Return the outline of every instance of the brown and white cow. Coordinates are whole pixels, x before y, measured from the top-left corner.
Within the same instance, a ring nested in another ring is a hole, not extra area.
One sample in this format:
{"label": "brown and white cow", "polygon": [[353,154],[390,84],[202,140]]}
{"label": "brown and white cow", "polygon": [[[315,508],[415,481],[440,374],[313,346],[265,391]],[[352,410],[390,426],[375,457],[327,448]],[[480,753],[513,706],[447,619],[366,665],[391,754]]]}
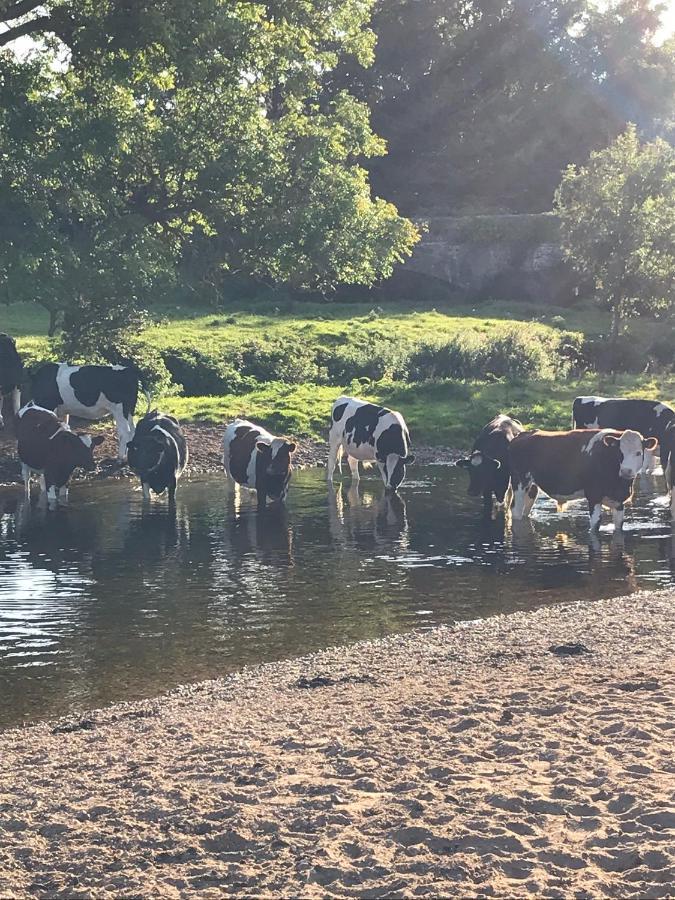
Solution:
{"label": "brown and white cow", "polygon": [[292,455],[296,449],[296,444],[283,438],[275,437],[261,427],[242,419],[237,419],[226,428],[224,439],[224,454],[223,459],[225,472],[237,484],[256,491],[259,507],[264,508],[268,497],[274,502],[282,502],[286,497],[292,472]]}
{"label": "brown and white cow", "polygon": [[589,505],[591,530],[599,528],[603,506],[611,507],[616,530],[622,529],[624,514],[624,505],[632,499],[634,480],[643,468],[645,451],[654,449],[659,445],[656,437],[644,438],[639,432],[628,430],[622,432],[609,429],[588,429],[563,432],[532,431],[522,433],[509,444],[509,456],[514,497],[513,506],[513,518],[517,520],[528,516],[540,489],[558,502],[560,512],[567,501],[585,497]]}
{"label": "brown and white cow", "polygon": [[95,466],[93,448],[103,442],[104,437],[75,433],[51,411],[37,406],[31,402],[19,410],[16,428],[19,458],[21,463],[26,496],[30,497],[30,479],[32,474],[40,474],[42,493],[46,495],[50,508],[56,507],[57,501],[67,505],[69,480],[76,467],[91,471]]}

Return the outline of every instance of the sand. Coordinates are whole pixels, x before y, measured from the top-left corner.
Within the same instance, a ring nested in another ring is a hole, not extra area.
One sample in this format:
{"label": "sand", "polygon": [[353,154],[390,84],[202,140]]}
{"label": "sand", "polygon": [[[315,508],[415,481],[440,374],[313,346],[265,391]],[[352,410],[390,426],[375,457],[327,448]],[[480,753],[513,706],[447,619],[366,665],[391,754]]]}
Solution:
{"label": "sand", "polygon": [[672,897],[675,878],[674,670],[675,596],[661,592],[509,615],[459,627],[445,627],[332,650],[178,690],[160,699],[116,706],[81,717],[0,734],[0,896],[81,897],[134,896],[397,897],[401,896]]}

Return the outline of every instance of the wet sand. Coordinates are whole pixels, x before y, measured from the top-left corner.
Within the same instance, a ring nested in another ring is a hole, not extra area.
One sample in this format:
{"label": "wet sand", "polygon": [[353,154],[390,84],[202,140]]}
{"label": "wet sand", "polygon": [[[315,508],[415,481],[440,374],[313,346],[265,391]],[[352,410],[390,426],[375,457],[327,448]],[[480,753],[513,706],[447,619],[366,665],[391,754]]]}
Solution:
{"label": "wet sand", "polygon": [[553,607],[340,648],[184,688],[157,700],[121,705],[76,718],[0,734],[0,896],[85,897],[173,896],[358,897],[410,896],[672,897],[675,880],[675,652],[675,595],[661,592],[634,594],[627,598]]}

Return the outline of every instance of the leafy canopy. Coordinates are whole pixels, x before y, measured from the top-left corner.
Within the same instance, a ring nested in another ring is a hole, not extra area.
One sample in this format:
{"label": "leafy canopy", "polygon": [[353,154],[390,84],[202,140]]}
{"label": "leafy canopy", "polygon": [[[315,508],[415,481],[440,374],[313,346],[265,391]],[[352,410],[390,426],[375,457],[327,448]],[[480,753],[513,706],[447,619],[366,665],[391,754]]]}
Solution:
{"label": "leafy canopy", "polygon": [[[329,289],[338,283],[370,283],[390,273],[395,262],[407,255],[418,235],[390,203],[371,197],[367,174],[358,161],[383,152],[383,142],[371,132],[367,107],[343,89],[321,103],[321,86],[332,70],[347,55],[360,66],[372,60],[373,36],[367,27],[371,0],[267,0],[158,0],[53,0],[48,4],[0,2],[0,21],[9,27],[0,40],[8,48],[0,53],[0,300],[38,300],[57,317],[80,305],[91,316],[93,306],[135,309],[182,282],[202,293],[232,272],[298,288]],[[12,39],[29,33],[37,42],[27,57],[12,54]]]}
{"label": "leafy canopy", "polygon": [[661,139],[644,144],[639,141],[635,127],[631,126],[606,149],[593,153],[584,167],[568,167],[556,196],[565,251],[579,272],[593,280],[598,297],[613,311],[614,333],[618,334],[623,317],[644,312],[661,313],[673,307],[675,286],[675,149]]}

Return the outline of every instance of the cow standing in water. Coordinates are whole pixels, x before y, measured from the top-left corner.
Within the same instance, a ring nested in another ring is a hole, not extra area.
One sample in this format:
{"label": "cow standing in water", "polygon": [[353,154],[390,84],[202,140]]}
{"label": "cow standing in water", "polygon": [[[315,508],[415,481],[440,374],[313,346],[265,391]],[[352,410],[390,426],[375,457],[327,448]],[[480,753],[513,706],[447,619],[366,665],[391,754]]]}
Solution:
{"label": "cow standing in water", "polygon": [[346,453],[354,484],[359,481],[359,461],[377,463],[386,489],[396,491],[405,478],[406,466],[414,462],[415,457],[409,453],[410,439],[406,424],[400,413],[381,406],[350,397],[342,396],[332,406],[327,475],[328,481],[332,483],[336,465],[340,465],[342,454]]}
{"label": "cow standing in water", "polygon": [[24,376],[24,367],[17,350],[15,340],[7,334],[0,332],[0,428],[4,427],[3,413],[5,397],[11,397],[13,413],[17,417],[20,407],[20,386]]}
{"label": "cow standing in water", "polygon": [[670,507],[671,519],[675,524],[675,421],[670,423],[665,432],[661,444],[661,458],[664,464],[664,473],[666,484],[670,499]]}
{"label": "cow standing in water", "polygon": [[141,480],[144,498],[149,499],[151,490],[158,495],[167,490],[170,504],[174,502],[177,483],[186,467],[188,459],[188,446],[182,430],[177,420],[173,417],[154,410],[146,414],[137,424],[134,436],[127,445],[128,463]]}
{"label": "cow standing in water", "polygon": [[103,442],[104,436],[75,433],[50,410],[42,409],[31,402],[21,409],[18,414],[16,429],[18,445],[18,454],[21,464],[26,497],[30,498],[30,479],[32,474],[39,474],[41,481],[42,494],[46,496],[50,508],[56,508],[57,501],[65,505],[68,501],[68,483],[75,468],[82,468],[89,471],[96,467],[92,449]]}
{"label": "cow standing in water", "polygon": [[296,444],[283,438],[275,437],[261,427],[242,419],[237,419],[226,428],[223,446],[223,461],[226,474],[238,485],[256,491],[259,508],[264,508],[268,497],[272,502],[283,502],[286,498],[292,471],[292,455],[296,449]]}
{"label": "cow standing in water", "polygon": [[[32,378],[33,400],[37,405],[64,415],[67,421],[69,415],[94,420],[111,415],[116,423],[118,438],[118,458],[123,461],[126,457],[126,448],[135,431],[134,418],[138,396],[140,373],[134,366],[85,365],[77,366],[49,363],[39,369]],[[149,409],[151,397],[145,392]]]}
{"label": "cow standing in water", "polygon": [[[663,438],[669,425],[675,421],[675,409],[661,401],[655,400],[612,398],[606,398],[595,396],[581,396],[574,399],[572,416],[574,429],[589,429],[606,428],[620,431],[629,430],[636,431],[646,438],[655,437],[661,446],[661,463],[665,474],[666,460],[663,448]],[[645,453],[643,472],[650,475],[654,470],[656,454],[650,451]]]}
{"label": "cow standing in water", "polygon": [[603,505],[613,509],[614,524],[617,531],[623,527],[624,505],[632,499],[634,481],[644,465],[644,451],[655,449],[658,443],[655,437],[645,438],[637,432],[629,430],[621,432],[608,429],[594,429],[563,432],[534,431],[521,433],[509,445],[509,458],[514,496],[513,519],[519,520],[527,517],[540,489],[558,502],[558,510],[562,511],[567,501],[585,496],[589,505],[591,530],[600,526]]}
{"label": "cow standing in water", "polygon": [[467,469],[470,479],[468,491],[470,496],[482,496],[485,513],[492,511],[493,495],[498,504],[508,505],[508,495],[510,484],[510,469],[508,455],[509,443],[525,430],[518,420],[500,413],[484,427],[475,440],[470,456],[457,461],[456,466]]}

